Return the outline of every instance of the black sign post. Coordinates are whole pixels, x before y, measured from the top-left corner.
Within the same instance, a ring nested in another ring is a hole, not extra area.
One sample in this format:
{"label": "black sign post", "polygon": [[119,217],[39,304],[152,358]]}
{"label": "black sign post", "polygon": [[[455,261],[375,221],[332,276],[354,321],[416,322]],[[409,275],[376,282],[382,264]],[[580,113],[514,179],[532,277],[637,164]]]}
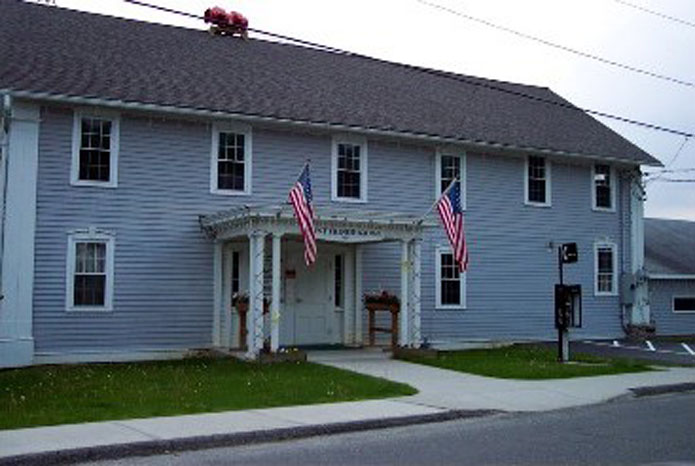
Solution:
{"label": "black sign post", "polygon": [[561,363],[569,361],[569,327],[581,327],[582,316],[581,315],[581,289],[580,285],[564,285],[564,264],[573,263],[578,262],[578,251],[576,243],[564,243],[558,249],[559,284],[555,285],[555,325],[558,330],[558,359]]}

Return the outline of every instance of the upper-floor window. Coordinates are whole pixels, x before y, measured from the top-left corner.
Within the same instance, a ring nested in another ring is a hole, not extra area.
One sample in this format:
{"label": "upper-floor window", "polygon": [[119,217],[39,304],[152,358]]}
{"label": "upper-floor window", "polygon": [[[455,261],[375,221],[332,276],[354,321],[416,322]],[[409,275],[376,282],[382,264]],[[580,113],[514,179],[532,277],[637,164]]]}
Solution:
{"label": "upper-floor window", "polygon": [[456,308],[460,309],[466,307],[465,280],[465,274],[460,273],[458,265],[454,259],[454,256],[449,247],[441,247],[436,249],[435,265],[436,293],[436,307],[441,309],[452,308]]}
{"label": "upper-floor window", "polygon": [[458,179],[461,186],[461,208],[465,209],[466,197],[466,159],[464,153],[444,151],[438,151],[436,157],[436,187],[435,198],[439,197],[443,191],[447,189],[453,180]]}
{"label": "upper-floor window", "polygon": [[612,243],[597,243],[595,246],[595,295],[617,295],[617,264],[616,245]]}
{"label": "upper-floor window", "polygon": [[71,177],[71,184],[78,185],[117,187],[117,170],[119,146],[119,117],[86,114],[76,111],[73,126],[73,139]]}
{"label": "upper-floor window", "polygon": [[216,125],[213,129],[211,172],[211,193],[236,195],[241,194],[251,194],[251,169],[252,163],[251,132],[250,128],[234,125]]}
{"label": "upper-floor window", "polygon": [[332,200],[364,202],[367,200],[367,147],[366,140],[355,138],[334,138],[332,152]]}
{"label": "upper-floor window", "polygon": [[593,167],[593,208],[597,210],[614,210],[614,183],[612,170],[610,165],[604,164],[595,164]]}
{"label": "upper-floor window", "polygon": [[550,206],[550,165],[546,158],[537,156],[528,156],[526,162],[525,185],[525,199],[526,203],[531,205]]}
{"label": "upper-floor window", "polygon": [[67,263],[67,281],[66,300],[67,310],[102,311],[108,311],[112,309],[113,288],[113,259],[114,255],[113,246],[114,240],[112,235],[85,233],[83,234],[73,234],[69,236]]}

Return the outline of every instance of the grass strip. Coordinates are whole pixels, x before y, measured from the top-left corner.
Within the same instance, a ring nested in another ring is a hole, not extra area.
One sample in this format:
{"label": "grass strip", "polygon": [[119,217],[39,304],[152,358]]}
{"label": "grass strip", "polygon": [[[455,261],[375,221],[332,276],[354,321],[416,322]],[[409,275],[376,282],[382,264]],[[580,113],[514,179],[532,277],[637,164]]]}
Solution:
{"label": "grass strip", "polygon": [[6,429],[35,426],[225,411],[382,398],[415,394],[416,390],[410,386],[317,364],[293,362],[263,365],[228,359],[184,359],[186,360],[127,363],[41,366],[0,371],[0,429]]}

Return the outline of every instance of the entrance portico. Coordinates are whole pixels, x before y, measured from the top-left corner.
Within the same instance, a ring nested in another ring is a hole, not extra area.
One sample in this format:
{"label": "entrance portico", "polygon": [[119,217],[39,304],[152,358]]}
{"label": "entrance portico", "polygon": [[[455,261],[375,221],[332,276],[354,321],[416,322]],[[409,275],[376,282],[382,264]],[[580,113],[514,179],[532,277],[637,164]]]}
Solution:
{"label": "entrance portico", "polygon": [[[359,211],[319,208],[315,222],[318,244],[317,262],[310,267],[305,266],[300,232],[290,206],[264,206],[240,208],[200,217],[201,227],[215,243],[213,345],[221,347],[240,347],[246,344],[247,357],[256,358],[267,341],[271,352],[276,352],[282,346],[329,344],[361,345],[363,336],[362,245],[377,242],[399,242],[401,246],[399,345],[418,347],[420,342],[420,245],[423,229],[430,225],[426,223],[419,224],[416,216]],[[248,301],[245,342],[239,341],[238,320],[232,311],[232,295]],[[270,311],[264,315],[264,307]]]}

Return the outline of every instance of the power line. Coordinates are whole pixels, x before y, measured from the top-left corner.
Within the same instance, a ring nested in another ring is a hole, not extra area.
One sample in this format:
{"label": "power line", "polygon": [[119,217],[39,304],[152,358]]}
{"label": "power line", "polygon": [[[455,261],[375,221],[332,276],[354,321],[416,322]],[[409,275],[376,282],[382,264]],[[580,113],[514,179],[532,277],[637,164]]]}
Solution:
{"label": "power line", "polygon": [[499,25],[490,21],[472,16],[451,8],[424,0],[415,0],[425,5],[462,18],[505,32],[554,48],[606,64],[647,76],[658,79],[690,87],[695,87],[695,82],[685,80],[669,76],[604,58],[597,55],[585,52],[566,46],[552,42],[548,40]]}
{"label": "power line", "polygon": [[623,0],[613,0],[617,3],[633,8],[652,15],[693,28],[695,28],[695,23],[687,20],[672,16],[634,4]]}
{"label": "power line", "polygon": [[[693,137],[692,133],[600,111],[586,108],[581,108],[566,102],[547,99],[496,85],[483,80],[476,80],[452,73],[411,65],[393,62],[368,56],[321,44],[257,29],[248,28],[249,31],[303,45],[309,46],[324,51],[374,61],[428,74],[442,78],[453,80],[470,85],[476,86],[554,106],[610,119],[617,121],[642,127],[653,130],[685,137]],[[125,2],[191,18],[203,20],[202,16],[197,15],[151,4],[137,0],[122,0]]]}

